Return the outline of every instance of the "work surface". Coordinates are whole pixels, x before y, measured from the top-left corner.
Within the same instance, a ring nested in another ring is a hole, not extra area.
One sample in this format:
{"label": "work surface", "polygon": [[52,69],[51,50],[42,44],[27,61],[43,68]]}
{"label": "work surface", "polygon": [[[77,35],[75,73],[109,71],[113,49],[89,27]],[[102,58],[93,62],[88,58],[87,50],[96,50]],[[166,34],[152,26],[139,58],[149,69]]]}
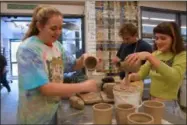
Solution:
{"label": "work surface", "polygon": [[[69,100],[62,100],[62,104],[59,109],[58,111],[57,120],[58,124],[76,124],[74,125],[81,124],[89,124],[93,123],[93,116],[92,105],[86,105],[84,109],[85,110],[78,110],[70,107],[69,102]],[[164,114],[164,118],[162,118],[170,123],[175,124],[186,124],[186,120],[183,120],[165,111]],[[113,114],[113,119],[114,117],[114,112]],[[141,109],[140,110],[141,112]]]}

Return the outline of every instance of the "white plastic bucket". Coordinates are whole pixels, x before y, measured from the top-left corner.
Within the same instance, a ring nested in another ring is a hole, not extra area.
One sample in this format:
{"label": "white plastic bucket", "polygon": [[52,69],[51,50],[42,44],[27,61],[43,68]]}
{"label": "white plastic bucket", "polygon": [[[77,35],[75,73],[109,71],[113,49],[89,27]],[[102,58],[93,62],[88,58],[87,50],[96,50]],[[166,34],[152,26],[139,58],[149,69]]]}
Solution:
{"label": "white plastic bucket", "polygon": [[120,85],[116,85],[113,87],[114,101],[116,107],[118,104],[122,104],[127,103],[131,104],[138,108],[140,106],[141,100],[141,93],[138,87],[136,90],[137,91],[131,92],[129,92],[120,88]]}

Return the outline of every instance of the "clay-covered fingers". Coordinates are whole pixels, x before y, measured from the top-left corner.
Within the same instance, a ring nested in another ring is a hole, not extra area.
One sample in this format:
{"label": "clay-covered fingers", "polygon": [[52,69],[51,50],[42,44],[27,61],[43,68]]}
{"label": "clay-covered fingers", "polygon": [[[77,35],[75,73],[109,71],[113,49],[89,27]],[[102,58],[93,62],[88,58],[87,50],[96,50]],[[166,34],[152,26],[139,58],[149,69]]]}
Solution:
{"label": "clay-covered fingers", "polygon": [[132,81],[133,77],[133,73],[131,73],[130,75],[129,73],[128,80],[129,82]]}
{"label": "clay-covered fingers", "polygon": [[130,83],[129,79],[129,75],[125,77],[124,77],[122,81],[121,82],[122,84],[127,85]]}
{"label": "clay-covered fingers", "polygon": [[137,73],[131,73],[130,75],[129,73],[128,80],[130,82],[136,81],[136,79]]}
{"label": "clay-covered fingers", "polygon": [[136,54],[139,56],[140,60],[146,60],[149,55],[150,57],[151,53],[147,52],[140,52]]}
{"label": "clay-covered fingers", "polygon": [[138,58],[135,63],[135,65],[139,65],[141,63],[141,59],[139,58]]}
{"label": "clay-covered fingers", "polygon": [[122,81],[120,82],[124,84],[129,84],[133,79],[133,73],[129,74],[128,76],[124,77]]}
{"label": "clay-covered fingers", "polygon": [[121,89],[125,89],[129,86],[130,82],[128,81],[128,77],[125,77],[121,82],[120,87]]}
{"label": "clay-covered fingers", "polygon": [[131,54],[125,58],[125,60],[127,63],[127,64],[131,66],[132,65],[136,64],[138,62],[139,58],[140,57],[136,54],[138,53],[135,53]]}

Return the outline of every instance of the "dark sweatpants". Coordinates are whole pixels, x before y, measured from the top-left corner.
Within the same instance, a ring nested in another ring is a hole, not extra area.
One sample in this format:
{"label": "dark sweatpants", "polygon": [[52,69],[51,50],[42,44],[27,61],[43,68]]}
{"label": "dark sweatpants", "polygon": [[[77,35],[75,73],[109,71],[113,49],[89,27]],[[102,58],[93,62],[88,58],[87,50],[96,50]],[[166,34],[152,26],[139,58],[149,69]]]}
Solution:
{"label": "dark sweatpants", "polygon": [[5,73],[1,75],[0,76],[0,82],[5,88],[6,86],[7,91],[10,92],[11,90],[9,84],[9,83],[6,78],[6,73]]}

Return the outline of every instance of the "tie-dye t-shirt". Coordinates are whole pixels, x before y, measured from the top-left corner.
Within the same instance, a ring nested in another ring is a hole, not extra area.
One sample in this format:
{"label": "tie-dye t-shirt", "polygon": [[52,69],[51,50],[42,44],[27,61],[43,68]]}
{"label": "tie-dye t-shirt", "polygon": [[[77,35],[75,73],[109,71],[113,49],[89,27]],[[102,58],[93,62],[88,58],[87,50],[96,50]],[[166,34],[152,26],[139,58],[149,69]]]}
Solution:
{"label": "tie-dye t-shirt", "polygon": [[28,38],[24,41],[22,43],[19,47],[17,53],[18,70],[19,92],[18,118],[18,123],[21,124],[49,124],[57,111],[58,106],[60,102],[60,97],[48,97],[41,94],[39,90],[39,87],[46,84],[50,82],[63,83],[63,74],[65,70],[72,71],[72,68],[75,63],[75,61],[73,61],[66,56],[63,52],[62,46],[58,41],[54,42],[52,47],[50,47],[42,43],[36,36],[31,36],[33,37]]}

